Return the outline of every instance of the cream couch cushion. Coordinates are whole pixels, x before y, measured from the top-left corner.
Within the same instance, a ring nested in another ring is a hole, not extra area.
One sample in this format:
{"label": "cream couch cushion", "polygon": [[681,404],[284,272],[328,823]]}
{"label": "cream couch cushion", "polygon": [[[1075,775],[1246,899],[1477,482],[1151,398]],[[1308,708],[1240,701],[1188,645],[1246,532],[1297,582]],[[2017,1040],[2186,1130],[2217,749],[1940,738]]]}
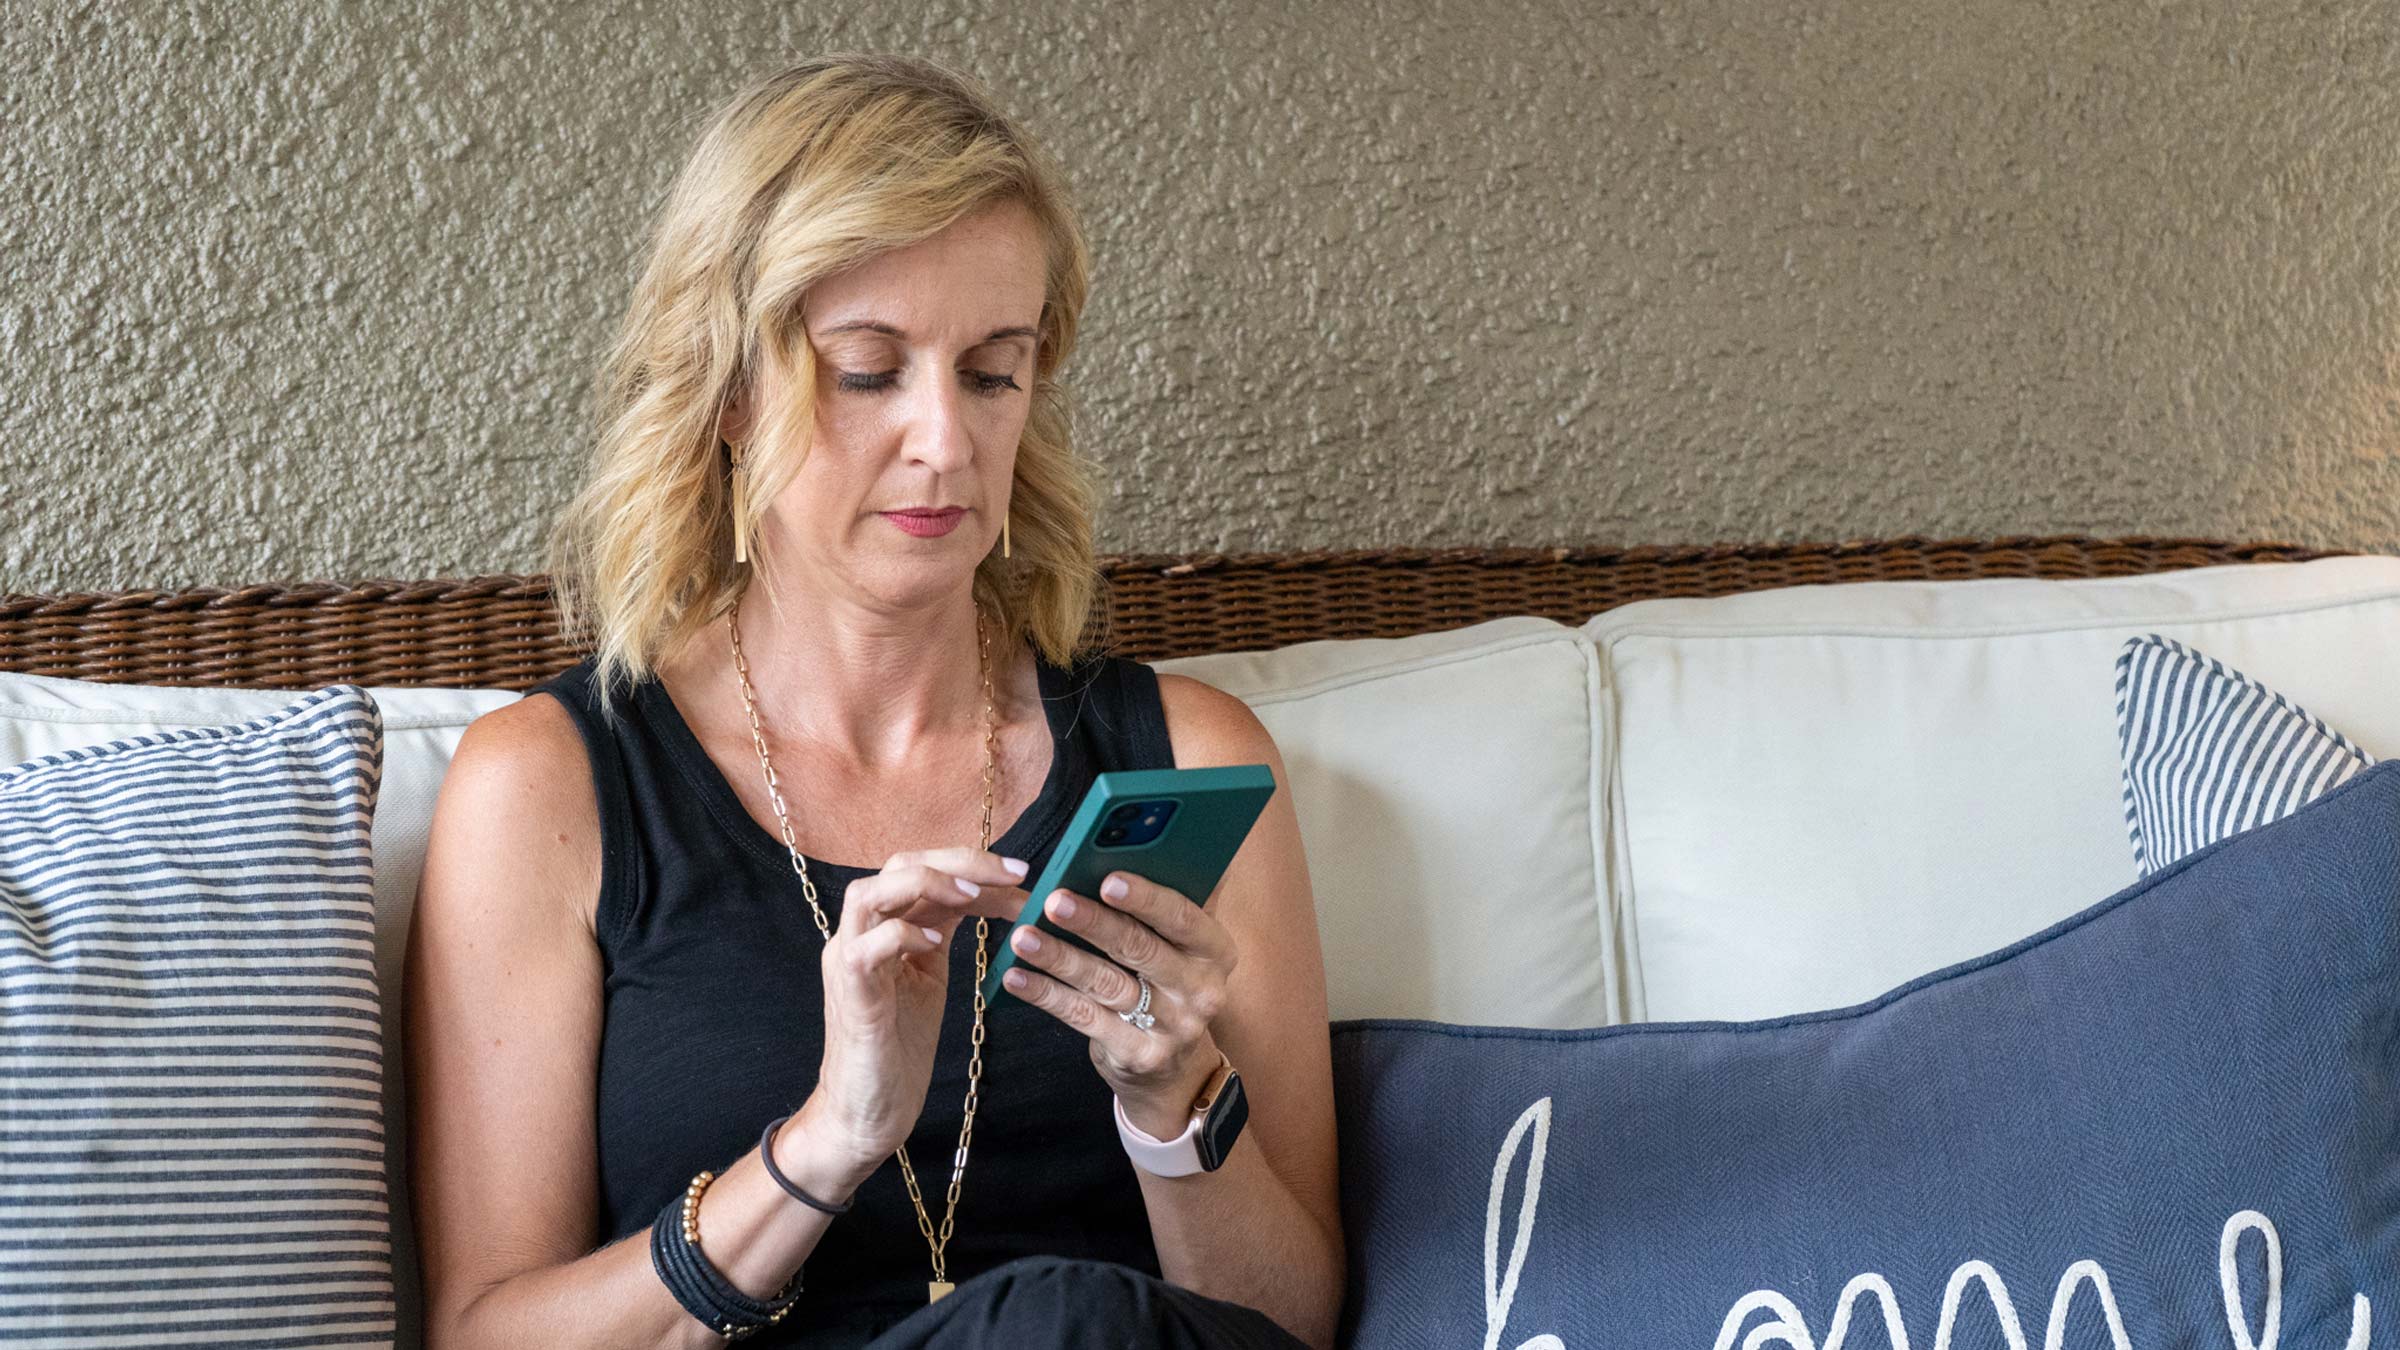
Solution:
{"label": "cream couch cushion", "polygon": [[2399,755],[2400,558],[2363,557],[2209,568],[2115,580],[1911,582],[1789,588],[1710,600],[1649,600],[1606,612],[1584,626],[1604,657],[1610,736],[1608,877],[1621,962],[1611,997],[1629,1020],[1747,1019],[1853,1004],[1937,967],[2006,945],[2133,883],[2114,728],[2114,656],[2126,637],[2155,630],[2278,687],[2381,757]]}
{"label": "cream couch cushion", "polygon": [[1592,647],[1573,629],[1542,618],[1518,617],[1409,638],[1306,642],[1266,653],[1204,656],[1157,662],[1160,672],[1188,674],[1244,699],[1275,738],[1285,762],[1304,837],[1335,1018],[1380,1016],[1539,1027],[1598,1025],[1607,1011],[1603,973],[1610,958],[1598,887],[1597,665]]}

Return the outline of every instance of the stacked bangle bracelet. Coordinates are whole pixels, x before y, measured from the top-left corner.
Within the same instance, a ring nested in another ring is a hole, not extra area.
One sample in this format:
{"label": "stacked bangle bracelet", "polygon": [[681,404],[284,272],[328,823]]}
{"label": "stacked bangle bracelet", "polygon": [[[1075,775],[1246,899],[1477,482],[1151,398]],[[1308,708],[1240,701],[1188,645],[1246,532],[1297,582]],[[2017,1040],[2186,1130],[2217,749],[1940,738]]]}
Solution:
{"label": "stacked bangle bracelet", "polygon": [[698,1244],[697,1215],[699,1202],[715,1173],[705,1170],[695,1176],[687,1188],[666,1205],[652,1226],[651,1255],[655,1271],[675,1298],[692,1315],[727,1339],[739,1339],[781,1321],[796,1301],[802,1289],[802,1275],[796,1271],[784,1290],[771,1301],[761,1301],[741,1291],[709,1262]]}
{"label": "stacked bangle bracelet", "polygon": [[[651,1255],[655,1271],[682,1307],[719,1334],[735,1340],[782,1321],[803,1289],[799,1272],[773,1300],[763,1301],[745,1294],[710,1263],[700,1248],[697,1220],[699,1202],[716,1173],[705,1170],[693,1177],[686,1190],[666,1205],[652,1226]],[[836,1205],[811,1196],[782,1172],[773,1157],[773,1139],[789,1114],[769,1122],[758,1144],[766,1171],[787,1194],[814,1209],[832,1216],[848,1211],[856,1200]]]}

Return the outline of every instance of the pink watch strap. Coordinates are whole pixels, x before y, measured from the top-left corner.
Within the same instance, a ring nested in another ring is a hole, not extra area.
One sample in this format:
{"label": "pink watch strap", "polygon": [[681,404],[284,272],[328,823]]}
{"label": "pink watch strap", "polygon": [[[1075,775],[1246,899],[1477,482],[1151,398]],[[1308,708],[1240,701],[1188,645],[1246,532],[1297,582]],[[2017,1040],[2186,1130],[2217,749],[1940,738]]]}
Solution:
{"label": "pink watch strap", "polygon": [[1171,1140],[1160,1140],[1146,1133],[1132,1123],[1123,1110],[1122,1101],[1117,1099],[1113,1108],[1120,1138],[1125,1150],[1134,1163],[1144,1170],[1163,1177],[1178,1177],[1196,1174],[1204,1170],[1196,1142],[1203,1117],[1195,1115],[1182,1133]]}

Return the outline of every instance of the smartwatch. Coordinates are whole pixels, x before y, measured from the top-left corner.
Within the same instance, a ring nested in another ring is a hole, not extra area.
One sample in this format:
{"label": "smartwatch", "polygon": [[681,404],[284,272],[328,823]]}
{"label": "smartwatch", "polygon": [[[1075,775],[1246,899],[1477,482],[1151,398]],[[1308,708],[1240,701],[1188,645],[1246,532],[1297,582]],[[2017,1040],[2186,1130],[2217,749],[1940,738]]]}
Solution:
{"label": "smartwatch", "polygon": [[1131,1123],[1118,1099],[1114,1108],[1118,1131],[1127,1154],[1141,1169],[1162,1177],[1180,1177],[1219,1169],[1247,1121],[1247,1104],[1239,1076],[1220,1050],[1220,1063],[1193,1104],[1190,1121],[1182,1133],[1169,1140],[1159,1140]]}

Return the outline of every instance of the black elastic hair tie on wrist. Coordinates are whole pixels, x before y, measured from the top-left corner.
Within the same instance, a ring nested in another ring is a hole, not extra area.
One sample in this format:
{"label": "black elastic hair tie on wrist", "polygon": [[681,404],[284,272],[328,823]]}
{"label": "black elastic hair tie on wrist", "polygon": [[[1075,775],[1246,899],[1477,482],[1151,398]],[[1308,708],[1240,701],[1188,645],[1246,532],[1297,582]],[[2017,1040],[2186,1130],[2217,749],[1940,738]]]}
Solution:
{"label": "black elastic hair tie on wrist", "polygon": [[779,1117],[769,1123],[762,1134],[759,1147],[766,1170],[772,1179],[788,1194],[805,1205],[829,1215],[838,1215],[851,1209],[855,1203],[855,1196],[849,1201],[836,1205],[811,1196],[783,1173],[773,1157],[772,1145],[776,1130],[790,1117],[788,1112],[785,1117]]}

